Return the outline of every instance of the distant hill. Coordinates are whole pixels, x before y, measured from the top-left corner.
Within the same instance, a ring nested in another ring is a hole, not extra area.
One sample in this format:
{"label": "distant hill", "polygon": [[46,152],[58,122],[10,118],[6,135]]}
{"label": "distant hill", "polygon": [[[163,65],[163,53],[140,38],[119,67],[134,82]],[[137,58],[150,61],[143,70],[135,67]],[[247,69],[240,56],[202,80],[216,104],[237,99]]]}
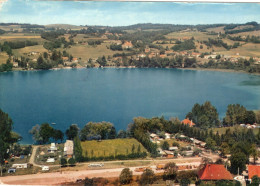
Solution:
{"label": "distant hill", "polygon": [[74,29],[72,30],[76,29],[76,30],[80,29],[87,28],[86,26],[81,26],[66,24],[48,24],[50,25],[45,25],[46,28],[53,28],[68,29]]}

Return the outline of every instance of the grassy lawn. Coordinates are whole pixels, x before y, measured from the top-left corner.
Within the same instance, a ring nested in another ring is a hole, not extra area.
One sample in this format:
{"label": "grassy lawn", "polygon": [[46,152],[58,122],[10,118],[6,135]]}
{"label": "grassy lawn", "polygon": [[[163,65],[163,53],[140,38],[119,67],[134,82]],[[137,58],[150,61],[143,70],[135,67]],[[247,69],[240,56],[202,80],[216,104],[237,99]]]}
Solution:
{"label": "grassy lawn", "polygon": [[115,154],[120,155],[126,155],[128,150],[128,154],[130,154],[132,152],[132,148],[133,144],[135,147],[135,151],[136,153],[139,145],[141,146],[141,152],[146,151],[144,152],[148,152],[146,150],[137,140],[133,139],[114,139],[112,140],[104,140],[100,142],[96,141],[87,141],[81,142],[82,147],[83,151],[83,156],[85,156],[92,157],[92,151],[93,153],[93,157],[107,156],[114,156]]}
{"label": "grassy lawn", "polygon": [[[223,134],[225,134],[226,130],[229,129],[232,131],[230,132],[236,131],[234,130],[240,131],[244,130],[247,131],[248,129],[241,127],[238,125],[234,125],[236,126],[229,127],[215,128],[213,130],[214,134],[215,133],[218,131],[220,135]],[[257,128],[255,129],[253,129],[254,134],[257,134],[259,129]]]}

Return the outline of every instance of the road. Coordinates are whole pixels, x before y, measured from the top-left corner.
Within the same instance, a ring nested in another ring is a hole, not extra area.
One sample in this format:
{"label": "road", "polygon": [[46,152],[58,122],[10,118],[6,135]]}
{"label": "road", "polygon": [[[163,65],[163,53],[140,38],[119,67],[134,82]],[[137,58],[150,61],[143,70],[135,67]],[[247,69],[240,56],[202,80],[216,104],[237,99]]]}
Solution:
{"label": "road", "polygon": [[[62,173],[58,172],[49,173],[37,174],[25,175],[13,176],[9,176],[1,178],[3,183],[5,184],[22,185],[54,185],[61,184],[65,182],[74,182],[78,179],[85,179],[85,177],[93,178],[94,177],[119,177],[120,174],[123,168],[103,169],[102,168],[98,170],[91,170],[69,171],[63,171]],[[199,162],[195,162],[191,163],[179,163],[176,165],[192,165],[197,166],[201,163]],[[130,170],[132,170],[134,175],[140,175],[143,173],[141,172],[135,172],[134,170],[140,167],[130,167]],[[150,166],[156,174],[157,173],[161,173],[164,171],[162,170],[156,170],[156,166],[154,165],[155,166]]]}
{"label": "road", "polygon": [[[96,170],[91,169],[87,168],[88,163],[83,163],[79,164],[81,168],[81,170],[76,166],[74,170],[62,171],[62,173],[58,172],[42,173],[27,175],[10,176],[2,177],[0,180],[0,184],[27,185],[54,185],[61,184],[65,182],[74,182],[78,179],[83,179],[86,177],[92,178],[95,177],[119,177],[121,172],[124,167],[115,164],[114,166],[119,166],[114,168],[105,168],[111,166],[111,164],[121,162],[141,162],[148,161],[152,162],[150,166],[156,174],[157,173],[163,172],[162,170],[158,171],[156,169],[156,164],[164,164],[168,162],[174,162],[178,165],[192,165],[196,167],[201,163],[201,157],[188,157],[190,158],[167,159],[156,159],[134,160],[130,160],[118,161],[120,160],[104,162],[104,168],[96,168]],[[32,154],[30,158],[29,162],[35,166],[42,166],[34,162],[36,154],[37,148],[40,146],[33,146]],[[219,156],[212,154],[204,154],[205,157],[211,158],[214,162]],[[144,166],[137,166],[133,167],[129,167],[133,172],[134,175],[139,175],[143,172],[135,172],[134,169]],[[59,165],[54,165],[49,167],[61,166]],[[93,163],[99,163],[97,162],[90,162]]]}

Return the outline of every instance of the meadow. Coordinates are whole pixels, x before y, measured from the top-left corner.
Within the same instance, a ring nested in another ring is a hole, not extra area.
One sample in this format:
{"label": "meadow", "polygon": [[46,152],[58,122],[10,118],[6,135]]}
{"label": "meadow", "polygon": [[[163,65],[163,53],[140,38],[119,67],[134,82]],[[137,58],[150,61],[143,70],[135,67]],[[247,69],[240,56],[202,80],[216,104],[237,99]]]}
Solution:
{"label": "meadow", "polygon": [[81,144],[83,151],[83,156],[88,157],[104,157],[118,155],[126,155],[132,153],[132,148],[134,144],[135,150],[134,152],[137,152],[138,147],[140,144],[141,152],[147,152],[146,149],[135,139],[131,138],[129,139],[117,139],[107,140],[97,141],[91,140],[93,141],[87,141],[81,142]]}
{"label": "meadow", "polygon": [[[240,125],[234,125],[236,126],[229,127],[215,128],[213,130],[214,133],[218,132],[220,135],[223,134],[227,133],[226,132],[226,130],[230,129],[231,132],[237,131],[241,131],[243,130],[248,131],[249,129],[241,127]],[[254,134],[257,134],[259,130],[260,129],[257,128],[253,129]]]}

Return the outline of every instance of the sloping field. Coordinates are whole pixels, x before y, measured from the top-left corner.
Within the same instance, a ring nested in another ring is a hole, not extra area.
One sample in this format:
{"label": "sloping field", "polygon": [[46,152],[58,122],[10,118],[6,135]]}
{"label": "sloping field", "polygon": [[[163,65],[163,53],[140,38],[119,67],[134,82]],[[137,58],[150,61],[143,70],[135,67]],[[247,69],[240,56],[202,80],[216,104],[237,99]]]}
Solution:
{"label": "sloping field", "polygon": [[189,38],[194,37],[195,40],[203,41],[204,40],[208,40],[208,38],[217,38],[217,35],[208,35],[205,33],[197,31],[190,31],[188,32],[173,32],[167,35],[166,34],[166,38],[171,39],[191,39]]}
{"label": "sloping field", "polygon": [[115,154],[120,155],[120,154],[123,155],[130,154],[132,151],[132,147],[134,144],[135,148],[135,152],[137,152],[137,151],[139,144],[141,148],[141,152],[147,152],[145,148],[135,139],[131,138],[133,139],[122,139],[104,140],[99,142],[94,140],[92,141],[87,141],[81,142],[81,144],[83,151],[83,156],[84,156],[92,157],[92,151],[94,157],[98,157],[103,156],[103,157],[110,156],[114,156]]}
{"label": "sloping field", "polygon": [[46,52],[48,51],[41,45],[36,45],[34,46],[30,46],[19,49],[13,49],[13,53],[17,56],[24,56],[26,52],[27,53],[32,52],[37,52],[41,53]]}
{"label": "sloping field", "polygon": [[205,29],[209,32],[211,32],[212,31],[217,33],[221,32],[222,33],[226,32],[224,30],[224,26],[219,27],[211,28]]}
{"label": "sloping field", "polygon": [[[241,127],[238,125],[234,125],[236,126],[229,127],[215,128],[213,130],[214,134],[215,133],[218,131],[220,135],[223,134],[225,134],[227,129],[230,129],[232,133],[234,131],[236,130],[239,131],[245,130],[246,132],[248,129]],[[254,134],[257,134],[259,129],[258,128],[254,128],[256,129],[253,129]]]}
{"label": "sloping field", "polygon": [[260,36],[260,30],[257,31],[243,32],[235,34],[230,35],[233,36],[240,36],[238,35],[243,36],[248,36],[246,35],[252,36],[252,35],[256,36]]}
{"label": "sloping field", "polygon": [[86,61],[90,58],[95,58],[102,57],[103,55],[107,57],[110,55],[111,56],[116,53],[122,53],[122,51],[113,51],[109,49],[107,49],[107,45],[109,47],[110,44],[103,43],[100,45],[95,46],[97,47],[90,46],[86,44],[84,45],[79,45],[73,46],[66,51],[73,55],[73,57],[81,58],[83,60],[81,61]]}
{"label": "sloping field", "polygon": [[229,50],[230,51],[220,51],[224,54],[229,55],[236,55],[234,54],[238,53],[242,56],[249,56],[256,57],[260,57],[260,44],[248,43],[246,44],[245,44],[237,48]]}
{"label": "sloping field", "polygon": [[0,52],[0,65],[3,64],[5,64],[8,58],[8,54],[7,56],[6,52]]}

